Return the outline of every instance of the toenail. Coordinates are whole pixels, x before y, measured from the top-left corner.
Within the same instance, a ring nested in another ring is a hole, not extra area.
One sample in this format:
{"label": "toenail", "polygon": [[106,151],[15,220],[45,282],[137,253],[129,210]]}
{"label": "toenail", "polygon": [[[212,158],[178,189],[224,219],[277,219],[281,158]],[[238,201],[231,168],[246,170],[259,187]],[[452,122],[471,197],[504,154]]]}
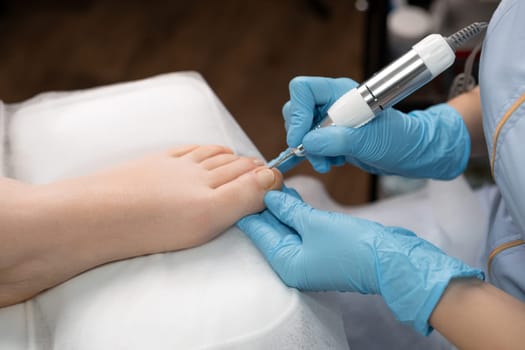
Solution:
{"label": "toenail", "polygon": [[253,159],[253,163],[257,165],[264,165],[264,162],[262,160],[258,159]]}
{"label": "toenail", "polygon": [[264,169],[257,171],[256,175],[257,181],[261,187],[265,188],[269,188],[274,184],[275,180],[275,175],[273,171],[267,168],[264,168]]}

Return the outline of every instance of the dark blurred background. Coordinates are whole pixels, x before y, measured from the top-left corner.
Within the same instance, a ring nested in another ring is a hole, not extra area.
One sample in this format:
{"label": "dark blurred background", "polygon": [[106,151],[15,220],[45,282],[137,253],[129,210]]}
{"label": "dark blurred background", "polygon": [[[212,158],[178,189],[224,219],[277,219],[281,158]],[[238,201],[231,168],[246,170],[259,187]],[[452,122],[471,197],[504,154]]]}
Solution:
{"label": "dark blurred background", "polygon": [[[369,76],[394,58],[393,51],[405,51],[415,39],[402,37],[407,29],[418,35],[430,29],[424,25],[439,23],[437,31],[447,35],[472,21],[487,19],[497,4],[497,0],[423,0],[401,1],[375,0],[276,0],[254,1],[232,0],[154,1],[52,0],[0,0],[0,100],[9,103],[22,101],[41,92],[80,89],[144,78],[168,72],[194,70],[201,74],[267,159],[273,159],[286,145],[281,108],[288,98],[288,82],[296,75],[313,75],[335,77],[351,77],[359,81]],[[317,174],[305,162],[286,176],[305,173],[320,178],[333,198],[343,204],[360,204],[374,199],[377,194],[377,179],[351,166],[337,168],[326,174]],[[456,73],[461,72],[468,49],[458,57],[456,65],[398,107],[406,111],[446,100],[446,90]],[[415,6],[421,13],[397,11],[397,22],[387,20],[400,1]],[[399,33],[387,40],[387,22],[390,33]]]}
{"label": "dark blurred background", "polygon": [[[288,81],[296,75],[346,76],[361,80],[363,73],[363,41],[366,13],[356,10],[355,1],[343,0],[317,1],[311,0],[276,0],[254,1],[227,0],[161,1],[105,1],[101,0],[51,1],[13,1],[0,1],[0,99],[7,103],[19,102],[44,91],[80,89],[143,78],[167,72],[194,70],[202,75],[267,159],[274,158],[285,146],[285,134],[280,109],[288,97]],[[336,200],[349,204],[363,203],[369,199],[370,181],[367,175],[352,167],[345,167],[324,175],[318,175]],[[314,174],[306,163],[293,172]]]}

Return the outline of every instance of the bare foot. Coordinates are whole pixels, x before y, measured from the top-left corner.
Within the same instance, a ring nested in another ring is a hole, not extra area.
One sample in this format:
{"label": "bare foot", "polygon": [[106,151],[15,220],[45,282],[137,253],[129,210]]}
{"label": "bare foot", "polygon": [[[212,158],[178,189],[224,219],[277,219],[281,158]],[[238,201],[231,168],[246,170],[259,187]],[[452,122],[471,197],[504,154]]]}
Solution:
{"label": "bare foot", "polygon": [[213,238],[243,216],[263,209],[263,196],[268,190],[278,188],[282,185],[282,178],[279,172],[270,170],[258,159],[235,156],[230,149],[222,146],[203,146],[192,145],[179,147],[164,153],[154,155],[130,162],[97,174],[70,182],[68,186],[73,193],[80,191],[88,198],[95,196],[94,200],[99,203],[98,207],[83,211],[84,221],[101,229],[99,223],[105,217],[111,215],[112,220],[105,225],[106,235],[135,244],[140,248],[134,254],[149,253],[187,248],[201,244]]}
{"label": "bare foot", "polygon": [[11,295],[10,301],[24,300],[81,272],[104,263],[141,255],[187,248],[202,244],[212,239],[245,215],[264,209],[263,196],[267,191],[282,187],[282,175],[276,170],[270,170],[258,159],[235,156],[230,149],[220,146],[193,146],[179,147],[169,151],[129,162],[113,168],[90,175],[43,186],[34,186],[28,193],[28,199],[23,207],[35,209],[21,221],[24,226],[17,229],[16,242],[20,251],[19,257],[9,269],[0,270],[0,285],[8,286],[11,279],[19,297]]}

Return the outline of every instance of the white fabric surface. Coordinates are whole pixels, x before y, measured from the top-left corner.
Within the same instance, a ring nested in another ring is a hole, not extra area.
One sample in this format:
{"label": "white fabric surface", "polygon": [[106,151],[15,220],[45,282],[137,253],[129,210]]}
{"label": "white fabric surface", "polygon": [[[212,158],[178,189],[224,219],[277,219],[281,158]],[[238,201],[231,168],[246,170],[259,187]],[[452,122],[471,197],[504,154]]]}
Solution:
{"label": "white fabric surface", "polygon": [[[284,286],[259,253],[242,233],[232,227],[217,239],[198,248],[173,253],[151,255],[110,264],[94,269],[48,291],[27,302],[0,310],[0,349],[230,349],[347,349],[341,315],[327,304]],[[77,92],[44,94],[18,105],[10,106],[8,137],[10,142],[9,154],[10,176],[27,182],[40,184],[85,173],[145,153],[181,144],[225,144],[241,154],[254,155],[258,152],[199,75],[192,73],[180,73],[161,76],[141,81]]]}
{"label": "white fabric surface", "polygon": [[223,144],[244,155],[258,155],[257,150],[227,112],[204,81],[194,73],[164,75],[144,80],[65,94],[52,93],[40,95],[19,105],[11,106],[9,127],[11,176],[30,183],[44,183],[58,179],[82,174],[153,151],[184,144]]}

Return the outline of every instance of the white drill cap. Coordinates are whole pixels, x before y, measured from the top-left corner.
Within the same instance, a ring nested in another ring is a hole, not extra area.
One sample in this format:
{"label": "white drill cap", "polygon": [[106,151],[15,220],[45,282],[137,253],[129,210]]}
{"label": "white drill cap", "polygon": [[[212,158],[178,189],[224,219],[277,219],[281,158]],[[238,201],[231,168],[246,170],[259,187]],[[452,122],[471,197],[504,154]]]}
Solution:
{"label": "white drill cap", "polygon": [[434,78],[452,65],[455,59],[455,54],[445,38],[438,34],[431,34],[426,37],[414,45],[413,48],[423,61],[431,73]]}
{"label": "white drill cap", "polygon": [[329,117],[334,123],[335,125],[351,127],[358,127],[364,125],[374,117],[374,113],[366,102],[356,88],[353,88],[337,100],[330,108],[327,113]]}

